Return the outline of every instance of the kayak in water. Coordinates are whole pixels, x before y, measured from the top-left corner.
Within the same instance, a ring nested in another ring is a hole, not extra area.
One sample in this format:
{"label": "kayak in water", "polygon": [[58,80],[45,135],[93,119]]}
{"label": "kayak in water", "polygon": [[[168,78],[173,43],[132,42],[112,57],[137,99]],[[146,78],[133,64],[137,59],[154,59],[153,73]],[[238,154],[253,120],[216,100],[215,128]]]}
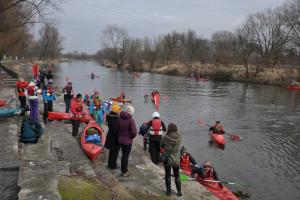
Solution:
{"label": "kayak in water", "polygon": [[96,121],[92,120],[91,120],[85,128],[84,127],[83,133],[80,140],[81,141],[81,145],[83,149],[83,150],[87,155],[91,161],[96,160],[99,155],[102,151],[104,147],[105,140],[105,136],[104,133]]}
{"label": "kayak in water", "polygon": [[156,93],[152,93],[152,102],[153,102],[156,109],[157,111],[159,109],[160,101],[160,93],[158,92],[154,92]]}
{"label": "kayak in water", "polygon": [[97,76],[96,75],[93,71],[91,74],[91,79],[93,79]]}
{"label": "kayak in water", "polygon": [[122,99],[118,97],[111,97],[113,98],[109,98],[113,101],[124,103],[132,103],[132,101],[130,100]]}
{"label": "kayak in water", "polygon": [[291,85],[289,86],[285,87],[290,90],[300,90],[300,85]]}
{"label": "kayak in water", "polygon": [[210,134],[209,134],[213,142],[215,142],[215,145],[216,143],[219,147],[224,148],[226,143],[225,139],[223,134],[221,134],[215,133],[211,131]]}

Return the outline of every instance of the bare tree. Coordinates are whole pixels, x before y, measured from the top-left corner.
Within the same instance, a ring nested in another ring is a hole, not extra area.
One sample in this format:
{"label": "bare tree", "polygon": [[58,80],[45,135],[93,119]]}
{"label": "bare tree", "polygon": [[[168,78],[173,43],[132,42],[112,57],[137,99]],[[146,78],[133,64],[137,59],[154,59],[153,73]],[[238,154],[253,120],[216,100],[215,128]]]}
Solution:
{"label": "bare tree", "polygon": [[164,63],[168,65],[170,61],[170,60],[174,58],[176,51],[177,46],[178,48],[178,44],[180,37],[180,36],[177,32],[173,31],[172,33],[168,33],[167,35],[163,36],[162,41],[162,59]]}
{"label": "bare tree", "polygon": [[103,43],[106,49],[109,49],[113,52],[109,53],[111,54],[113,58],[113,62],[119,66],[123,65],[124,63],[124,58],[126,51],[127,46],[128,48],[128,34],[126,30],[126,29],[123,28],[116,25],[107,25],[105,29],[104,29],[102,33],[103,37]]}

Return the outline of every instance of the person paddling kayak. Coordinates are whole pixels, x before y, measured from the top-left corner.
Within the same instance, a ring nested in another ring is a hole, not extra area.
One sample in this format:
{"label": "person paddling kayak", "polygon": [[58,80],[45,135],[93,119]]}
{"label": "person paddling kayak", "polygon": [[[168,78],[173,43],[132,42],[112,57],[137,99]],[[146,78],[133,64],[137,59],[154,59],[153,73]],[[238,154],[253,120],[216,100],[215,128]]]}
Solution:
{"label": "person paddling kayak", "polygon": [[223,127],[220,122],[221,121],[216,121],[215,125],[214,125],[211,127],[210,127],[209,131],[212,131],[214,133],[221,134],[225,134],[225,131]]}
{"label": "person paddling kayak", "polygon": [[187,152],[186,148],[183,145],[180,151],[180,168],[183,169],[188,169],[196,166],[197,164],[195,160],[191,155],[191,154]]}
{"label": "person paddling kayak", "polygon": [[218,177],[217,173],[213,166],[211,165],[210,161],[205,161],[204,163],[199,166],[196,165],[196,166],[192,168],[191,178],[195,178],[195,174],[202,177],[202,179],[210,179],[218,181],[219,180]]}

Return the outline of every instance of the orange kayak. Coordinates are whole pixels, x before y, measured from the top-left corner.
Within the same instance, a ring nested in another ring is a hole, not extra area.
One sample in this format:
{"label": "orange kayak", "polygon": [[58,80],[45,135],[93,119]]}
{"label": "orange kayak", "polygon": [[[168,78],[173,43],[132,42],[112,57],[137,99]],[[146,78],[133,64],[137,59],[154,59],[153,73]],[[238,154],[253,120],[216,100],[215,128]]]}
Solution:
{"label": "orange kayak", "polygon": [[155,93],[153,96],[152,102],[153,100],[156,110],[160,109],[159,108],[160,102],[160,94],[159,93]]}
{"label": "orange kayak", "polygon": [[[53,120],[71,120],[72,118],[69,113],[61,112],[48,112],[48,119]],[[81,118],[80,119],[81,122],[86,122],[86,123],[90,121],[92,118],[90,114],[86,114]]]}
{"label": "orange kayak", "polygon": [[224,135],[211,132],[210,131],[210,136],[214,142],[218,145],[222,147],[224,147],[226,143],[224,136]]}
{"label": "orange kayak", "polygon": [[109,98],[113,101],[124,103],[129,102],[127,103],[132,103],[132,101],[130,100],[121,99],[117,97],[115,98]]}
{"label": "orange kayak", "polygon": [[300,85],[291,85],[289,86],[285,87],[290,90],[300,90]]}
{"label": "orange kayak", "polygon": [[[238,198],[234,195],[231,190],[222,184],[217,182],[212,182],[215,180],[211,179],[204,179],[200,176],[197,176],[196,178],[196,182],[197,181],[201,184],[208,190],[221,200],[238,200]],[[181,169],[183,174],[189,175],[190,177],[191,173],[191,169],[189,168],[185,168],[187,169]]]}
{"label": "orange kayak", "polygon": [[4,106],[6,104],[6,100],[0,99],[0,107]]}
{"label": "orange kayak", "polygon": [[[83,133],[81,137],[81,145],[83,149],[83,150],[87,155],[91,161],[96,160],[99,154],[103,151],[105,140],[106,138],[104,133],[96,121],[92,120],[91,120],[85,128],[84,127]],[[89,134],[97,134],[101,140],[97,141],[99,143],[87,142],[87,138]],[[92,133],[89,132],[91,129]]]}

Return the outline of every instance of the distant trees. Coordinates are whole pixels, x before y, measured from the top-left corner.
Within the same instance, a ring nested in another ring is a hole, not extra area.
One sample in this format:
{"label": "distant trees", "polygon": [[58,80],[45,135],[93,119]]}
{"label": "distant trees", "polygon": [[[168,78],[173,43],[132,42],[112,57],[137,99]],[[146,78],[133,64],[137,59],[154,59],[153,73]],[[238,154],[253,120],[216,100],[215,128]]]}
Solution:
{"label": "distant trees", "polygon": [[0,61],[5,53],[14,56],[28,56],[32,55],[32,49],[35,44],[34,37],[31,32],[31,28],[32,28],[34,24],[41,24],[46,23],[51,15],[57,8],[57,0],[0,0],[0,5]]}

